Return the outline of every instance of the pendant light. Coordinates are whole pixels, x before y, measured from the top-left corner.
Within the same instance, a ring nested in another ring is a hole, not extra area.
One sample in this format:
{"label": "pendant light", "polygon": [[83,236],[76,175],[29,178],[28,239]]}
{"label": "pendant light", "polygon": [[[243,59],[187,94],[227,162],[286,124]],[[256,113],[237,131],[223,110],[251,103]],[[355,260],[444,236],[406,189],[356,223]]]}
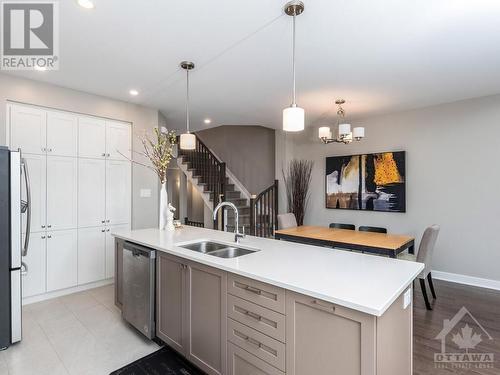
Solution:
{"label": "pendant light", "polygon": [[189,126],[189,71],[195,68],[194,62],[184,61],[180,63],[180,67],[186,71],[186,128],[187,132],[180,135],[180,148],[183,150],[194,150],[196,146],[196,139],[195,135],[190,133]]}
{"label": "pendant light", "polygon": [[291,105],[283,110],[283,130],[286,131],[295,132],[304,130],[304,117],[305,119],[304,109],[297,106],[296,101],[296,85],[295,50],[295,30],[296,16],[300,15],[304,10],[304,4],[300,1],[290,1],[285,5],[284,10],[286,14],[293,17],[293,45],[292,60],[293,80],[292,101]]}

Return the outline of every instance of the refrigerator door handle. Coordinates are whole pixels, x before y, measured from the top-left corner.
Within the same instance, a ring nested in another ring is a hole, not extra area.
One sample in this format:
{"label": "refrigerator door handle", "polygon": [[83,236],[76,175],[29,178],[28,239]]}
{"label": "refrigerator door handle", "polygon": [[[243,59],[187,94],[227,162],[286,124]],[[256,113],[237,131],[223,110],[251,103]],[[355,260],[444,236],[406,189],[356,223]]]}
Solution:
{"label": "refrigerator door handle", "polygon": [[27,216],[26,221],[25,238],[24,245],[22,251],[22,256],[27,256],[29,244],[30,237],[31,217],[31,193],[30,182],[27,164],[26,159],[22,158],[22,166],[24,174],[24,178],[26,186],[26,212]]}

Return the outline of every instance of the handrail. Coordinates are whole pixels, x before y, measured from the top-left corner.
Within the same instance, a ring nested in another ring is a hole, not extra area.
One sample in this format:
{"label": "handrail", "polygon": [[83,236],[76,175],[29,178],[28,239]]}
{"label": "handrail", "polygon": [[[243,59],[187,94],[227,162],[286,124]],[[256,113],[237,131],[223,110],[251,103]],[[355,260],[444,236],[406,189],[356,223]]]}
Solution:
{"label": "handrail", "polygon": [[[213,201],[213,208],[217,207],[217,204],[224,200],[226,195],[226,164],[218,159],[206,145],[196,136],[195,150],[181,150],[179,147],[179,155],[185,156],[187,160],[192,166],[205,185],[205,191],[210,193]],[[224,215],[221,215],[221,219],[220,228],[224,228]],[[217,218],[214,222],[214,228],[219,228],[219,221]],[[180,136],[178,138],[178,145]]]}
{"label": "handrail", "polygon": [[278,180],[275,180],[273,184],[264,190],[256,196],[252,196],[250,200],[250,234],[261,237],[270,237],[274,236],[274,232],[277,228],[278,200]]}

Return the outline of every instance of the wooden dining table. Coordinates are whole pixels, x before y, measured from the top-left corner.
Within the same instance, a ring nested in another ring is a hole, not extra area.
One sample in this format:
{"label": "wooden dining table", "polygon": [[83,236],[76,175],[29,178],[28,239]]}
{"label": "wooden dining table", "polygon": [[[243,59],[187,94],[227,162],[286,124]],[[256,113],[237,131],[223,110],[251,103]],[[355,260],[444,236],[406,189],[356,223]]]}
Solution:
{"label": "wooden dining table", "polygon": [[408,249],[409,254],[414,254],[414,238],[406,235],[389,234],[351,230],[332,228],[317,226],[300,226],[291,228],[278,230],[274,233],[276,239],[322,246],[334,247],[383,255],[387,255],[392,258],[396,258],[398,254]]}

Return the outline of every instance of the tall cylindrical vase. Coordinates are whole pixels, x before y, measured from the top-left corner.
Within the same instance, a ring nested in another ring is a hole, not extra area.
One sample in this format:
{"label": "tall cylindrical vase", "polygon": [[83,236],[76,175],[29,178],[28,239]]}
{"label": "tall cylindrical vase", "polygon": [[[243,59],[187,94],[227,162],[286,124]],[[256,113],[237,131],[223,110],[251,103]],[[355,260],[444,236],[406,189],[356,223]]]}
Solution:
{"label": "tall cylindrical vase", "polygon": [[168,195],[166,182],[164,182],[161,186],[160,195],[159,216],[159,228],[160,230],[164,230],[166,228],[168,217],[169,210],[168,205]]}

